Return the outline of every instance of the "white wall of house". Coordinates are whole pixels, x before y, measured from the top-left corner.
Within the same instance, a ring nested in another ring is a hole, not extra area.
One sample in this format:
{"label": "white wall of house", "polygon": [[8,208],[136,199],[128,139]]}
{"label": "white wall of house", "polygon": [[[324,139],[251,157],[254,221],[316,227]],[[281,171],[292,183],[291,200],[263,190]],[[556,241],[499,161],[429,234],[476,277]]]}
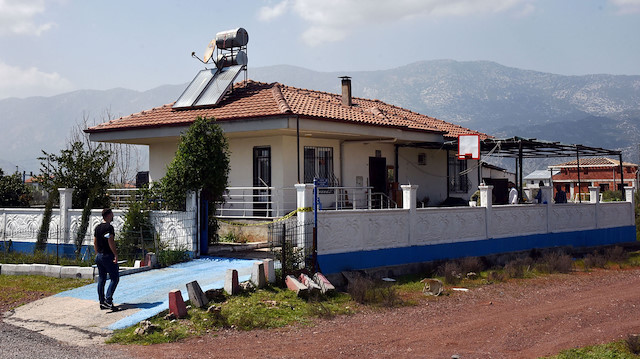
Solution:
{"label": "white wall of house", "polygon": [[166,173],[167,166],[173,159],[177,150],[178,144],[177,139],[149,144],[149,173],[150,181],[156,181],[162,178]]}
{"label": "white wall of house", "polygon": [[[425,202],[425,198],[429,198],[427,205],[437,205],[446,199],[447,195],[447,162],[445,150],[428,150],[417,148],[401,147],[398,154],[399,170],[399,182],[405,184],[414,184],[418,185],[417,198],[419,202]],[[418,156],[421,154],[425,154],[425,165],[418,164]]]}

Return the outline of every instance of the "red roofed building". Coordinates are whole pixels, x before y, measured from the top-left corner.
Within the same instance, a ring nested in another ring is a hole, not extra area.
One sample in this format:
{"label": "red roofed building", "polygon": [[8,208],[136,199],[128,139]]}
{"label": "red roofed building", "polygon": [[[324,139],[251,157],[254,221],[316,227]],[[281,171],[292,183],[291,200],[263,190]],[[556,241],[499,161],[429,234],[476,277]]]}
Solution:
{"label": "red roofed building", "polygon": [[[478,181],[474,174],[458,174],[478,163],[473,160],[457,160],[456,151],[443,149],[445,141],[455,140],[459,134],[477,134],[482,139],[488,138],[485,134],[376,100],[351,97],[351,81],[347,79],[342,82],[343,95],[286,86],[278,83],[262,83],[249,80],[235,84],[217,105],[176,108],[169,104],[107,122],[87,129],[91,140],[145,145],[149,146],[149,172],[151,181],[160,179],[174,156],[180,135],[199,116],[216,119],[228,137],[230,153],[230,186],[290,188],[297,183],[310,183],[315,178],[324,179],[328,185],[354,188],[373,187],[373,192],[394,195],[392,190],[398,183],[419,185],[418,198],[432,205],[438,204],[450,196],[467,200],[477,189]],[[349,201],[341,197],[338,201]]]}
{"label": "red roofed building", "polygon": [[548,169],[560,171],[552,177],[554,188],[554,196],[557,191],[557,186],[561,185],[566,193],[569,200],[578,201],[577,193],[581,193],[583,197],[589,193],[588,187],[600,187],[600,193],[611,190],[622,190],[622,188],[627,186],[637,188],[638,165],[626,162],[622,163],[622,177],[621,170],[620,161],[608,158],[580,158],[578,171],[578,160],[571,161],[556,165],[549,166]]}

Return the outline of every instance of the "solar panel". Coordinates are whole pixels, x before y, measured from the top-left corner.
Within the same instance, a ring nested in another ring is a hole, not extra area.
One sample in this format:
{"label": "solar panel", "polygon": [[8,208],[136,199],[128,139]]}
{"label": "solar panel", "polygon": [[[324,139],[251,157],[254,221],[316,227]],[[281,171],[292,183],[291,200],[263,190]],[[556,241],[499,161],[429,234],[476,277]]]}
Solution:
{"label": "solar panel", "polygon": [[201,70],[195,77],[182,94],[172,107],[174,108],[188,107],[192,106],[199,96],[214,77],[217,73],[217,69],[209,69]]}
{"label": "solar panel", "polygon": [[233,65],[235,66],[225,67],[218,72],[208,86],[192,106],[217,105],[230,88],[244,66],[242,65]]}

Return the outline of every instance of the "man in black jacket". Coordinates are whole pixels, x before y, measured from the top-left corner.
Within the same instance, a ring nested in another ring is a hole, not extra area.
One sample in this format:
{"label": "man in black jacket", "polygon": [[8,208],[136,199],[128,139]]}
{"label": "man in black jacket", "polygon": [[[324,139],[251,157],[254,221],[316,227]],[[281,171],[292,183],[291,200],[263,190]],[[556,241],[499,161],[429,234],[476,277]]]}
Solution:
{"label": "man in black jacket", "polygon": [[[113,295],[119,281],[119,274],[117,250],[115,243],[115,236],[114,229],[111,223],[113,219],[113,214],[111,210],[107,208],[102,211],[103,222],[96,226],[94,233],[94,248],[96,252],[96,262],[99,273],[98,286],[97,285],[100,304],[100,309],[106,310],[110,309],[114,311],[119,309],[113,305]],[[105,296],[104,290],[107,278],[107,274],[109,275],[110,283]]]}

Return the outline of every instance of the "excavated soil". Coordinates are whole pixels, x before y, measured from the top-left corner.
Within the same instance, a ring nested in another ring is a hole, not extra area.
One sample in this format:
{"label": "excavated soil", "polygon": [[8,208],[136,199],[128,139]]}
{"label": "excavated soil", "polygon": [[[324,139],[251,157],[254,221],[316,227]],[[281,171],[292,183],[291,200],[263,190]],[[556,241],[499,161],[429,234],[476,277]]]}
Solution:
{"label": "excavated soil", "polygon": [[330,320],[318,320],[313,326],[294,326],[273,330],[242,331],[226,330],[176,343],[147,346],[116,346],[137,357],[168,358],[182,357],[197,358],[449,358],[456,353],[462,358],[532,358],[556,354],[561,350],[614,341],[640,332],[640,269],[626,270],[600,270],[589,273],[576,273],[565,275],[554,275],[485,286],[469,291],[425,300],[417,306],[378,310],[370,310],[350,316],[343,316]]}

